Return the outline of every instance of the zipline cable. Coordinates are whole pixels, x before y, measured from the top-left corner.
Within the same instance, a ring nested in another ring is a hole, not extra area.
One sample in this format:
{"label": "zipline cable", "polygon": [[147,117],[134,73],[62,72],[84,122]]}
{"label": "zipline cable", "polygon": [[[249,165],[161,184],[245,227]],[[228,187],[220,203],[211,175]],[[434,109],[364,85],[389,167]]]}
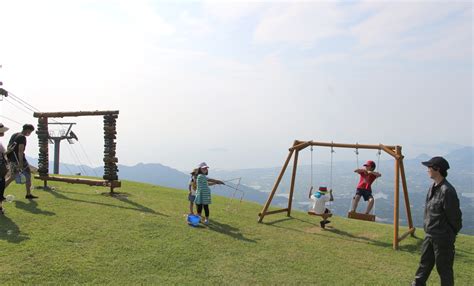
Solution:
{"label": "zipline cable", "polygon": [[[31,115],[28,111],[24,110],[26,109],[34,113],[35,112],[41,112],[40,110],[18,96],[9,91],[8,92],[9,98],[10,98],[14,101],[9,100],[5,101],[12,105],[26,114]],[[79,163],[79,168],[83,173],[87,175],[87,173],[83,167],[78,155],[77,154],[68,144],[70,152],[70,153],[74,153],[74,154],[76,158]],[[93,170],[93,171],[97,178],[99,176],[93,167],[91,161],[88,156],[87,153],[80,142],[78,141],[83,152],[88,162],[91,166],[90,166]],[[60,123],[56,120],[51,118],[51,122],[52,121],[56,123]],[[8,119],[10,120],[17,123],[21,126],[21,123]],[[16,102],[16,104],[13,103],[13,101]],[[19,104],[20,106],[17,105]]]}
{"label": "zipline cable", "polygon": [[22,123],[19,122],[3,115],[0,115],[0,117],[1,117],[12,122],[17,124],[21,126],[22,126]]}
{"label": "zipline cable", "polygon": [[93,165],[86,152],[84,148],[83,147],[82,143],[80,141],[76,141],[78,142],[81,149],[86,158],[86,159],[88,162],[93,171],[93,172],[97,178],[98,176],[99,178],[99,176],[95,170],[95,168],[93,168]]}

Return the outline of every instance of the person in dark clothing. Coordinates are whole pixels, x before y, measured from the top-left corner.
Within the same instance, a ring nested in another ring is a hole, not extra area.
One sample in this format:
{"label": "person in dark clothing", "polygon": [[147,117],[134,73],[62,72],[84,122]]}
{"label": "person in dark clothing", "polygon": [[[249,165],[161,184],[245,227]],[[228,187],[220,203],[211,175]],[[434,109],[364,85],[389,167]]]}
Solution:
{"label": "person in dark clothing", "polygon": [[[7,162],[5,156],[6,150],[0,141],[0,214],[4,214],[3,201],[7,200],[4,196],[5,184],[5,177],[8,172]],[[10,129],[1,123],[0,124],[0,137],[3,137],[5,133]]]}
{"label": "person in dark clothing", "polygon": [[456,236],[462,227],[462,215],[459,202],[455,188],[446,180],[447,175],[447,171],[450,167],[448,162],[443,157],[434,157],[427,161],[421,163],[428,168],[428,174],[434,182],[428,191],[426,199],[424,215],[424,224],[425,238],[422,245],[420,263],[412,285],[416,286],[425,284],[435,264],[438,273],[440,277],[442,286],[454,285],[454,278],[453,267],[455,252],[455,242]]}
{"label": "person in dark clothing", "polygon": [[21,173],[25,176],[26,182],[25,181],[26,191],[25,199],[34,199],[39,198],[31,194],[31,171],[27,160],[25,154],[26,145],[27,141],[26,137],[30,136],[35,129],[33,125],[29,124],[25,124],[23,127],[22,132],[16,133],[11,136],[9,143],[9,148],[14,150],[8,154],[8,159],[10,163],[10,170],[11,174],[10,178],[6,182],[6,188],[12,182],[19,173]]}

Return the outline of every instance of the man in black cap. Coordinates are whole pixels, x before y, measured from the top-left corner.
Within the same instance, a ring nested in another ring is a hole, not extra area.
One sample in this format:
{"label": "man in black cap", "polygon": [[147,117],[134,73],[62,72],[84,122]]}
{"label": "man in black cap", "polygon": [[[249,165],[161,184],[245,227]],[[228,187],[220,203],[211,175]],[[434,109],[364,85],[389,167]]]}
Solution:
{"label": "man in black cap", "polygon": [[447,175],[447,171],[450,167],[448,162],[443,157],[434,157],[427,161],[421,163],[428,167],[428,174],[434,182],[428,192],[426,199],[424,217],[424,224],[425,238],[422,245],[422,252],[419,267],[417,271],[412,285],[426,285],[426,282],[435,264],[443,286],[454,285],[453,265],[455,252],[455,242],[456,236],[462,227],[462,214],[460,208],[459,202],[455,188],[446,180]]}

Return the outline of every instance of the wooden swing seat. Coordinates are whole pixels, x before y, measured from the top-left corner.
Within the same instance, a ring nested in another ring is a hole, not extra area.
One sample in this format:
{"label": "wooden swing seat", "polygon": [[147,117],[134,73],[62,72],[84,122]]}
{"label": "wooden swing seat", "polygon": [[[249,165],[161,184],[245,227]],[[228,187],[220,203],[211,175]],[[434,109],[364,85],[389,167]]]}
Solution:
{"label": "wooden swing seat", "polygon": [[349,211],[348,214],[348,218],[355,219],[359,220],[370,221],[374,222],[376,217],[375,215],[369,214],[360,213],[354,212]]}
{"label": "wooden swing seat", "polygon": [[308,213],[309,215],[318,216],[325,218],[328,218],[333,216],[333,214],[332,213],[318,214],[313,211],[308,211]]}
{"label": "wooden swing seat", "polygon": [[91,186],[100,186],[116,188],[121,187],[121,181],[115,180],[103,180],[91,179],[77,178],[69,177],[53,176],[47,175],[49,176],[44,176],[36,175],[35,178],[40,180],[47,181],[56,181],[69,183],[76,184],[83,184]]}

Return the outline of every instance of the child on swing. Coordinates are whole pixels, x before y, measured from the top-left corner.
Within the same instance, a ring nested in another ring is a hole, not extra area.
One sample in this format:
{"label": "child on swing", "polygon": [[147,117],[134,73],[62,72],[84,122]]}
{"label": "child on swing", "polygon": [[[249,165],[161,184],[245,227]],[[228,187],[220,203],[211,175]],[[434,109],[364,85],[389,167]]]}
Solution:
{"label": "child on swing", "polygon": [[365,214],[370,214],[371,211],[374,205],[374,199],[372,195],[372,191],[371,186],[374,181],[382,175],[379,173],[374,171],[376,167],[376,165],[374,161],[369,160],[364,164],[364,168],[357,169],[353,172],[360,174],[360,178],[359,182],[357,186],[356,194],[353,198],[351,212],[356,212],[356,211],[360,198],[363,197],[364,201],[368,201],[367,208]]}
{"label": "child on swing", "polygon": [[323,186],[319,187],[318,191],[313,194],[312,195],[313,188],[311,187],[309,195],[309,199],[311,199],[313,204],[310,212],[311,212],[315,214],[320,215],[324,218],[323,219],[320,223],[320,227],[324,229],[326,224],[330,223],[331,222],[327,219],[331,213],[329,209],[327,208],[326,207],[326,203],[331,201],[335,201],[332,193],[332,189],[329,190],[329,197],[327,194],[328,192],[327,187],[321,187]]}

